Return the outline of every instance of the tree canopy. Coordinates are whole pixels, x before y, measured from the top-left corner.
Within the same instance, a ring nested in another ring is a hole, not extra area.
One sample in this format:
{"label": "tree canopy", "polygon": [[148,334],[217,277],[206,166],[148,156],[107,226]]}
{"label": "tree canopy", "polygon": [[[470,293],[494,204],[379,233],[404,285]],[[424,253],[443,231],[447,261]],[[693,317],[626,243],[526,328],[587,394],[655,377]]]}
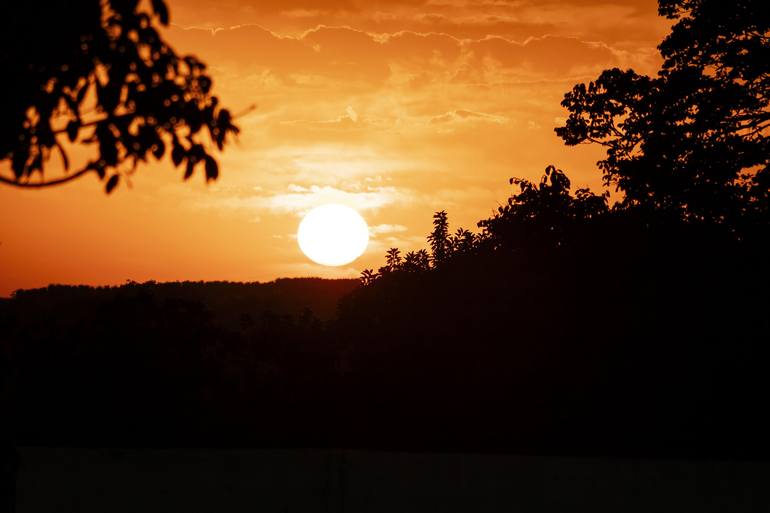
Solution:
{"label": "tree canopy", "polygon": [[657,77],[643,76],[631,70],[610,69],[588,84],[577,84],[561,103],[570,113],[565,125],[555,131],[569,145],[595,143],[607,147],[606,157],[598,163],[607,185],[614,185],[625,194],[624,205],[669,212],[682,219],[733,224],[745,216],[758,216],[767,220],[770,202],[770,148],[767,137],[770,129],[770,17],[764,3],[754,0],[723,2],[716,0],[660,0],[659,13],[676,21],[670,33],[659,46],[664,62]]}
{"label": "tree canopy", "polygon": [[[219,171],[210,147],[222,149],[228,136],[238,132],[230,114],[212,93],[212,81],[204,64],[194,57],[178,55],[160,35],[158,28],[169,24],[169,12],[165,0],[153,0],[145,6],[137,0],[78,0],[74,2],[38,0],[22,2],[4,2],[0,10],[5,26],[0,33],[0,65],[5,77],[0,84],[0,160],[10,160],[12,176],[0,174],[0,182],[18,187],[37,188],[64,183],[93,172],[105,182],[106,192],[112,191],[122,176],[132,173],[140,162],[146,162],[151,156],[159,160],[169,153],[175,166],[185,165],[185,180],[201,165],[207,181],[216,179]],[[78,169],[71,169],[66,142],[93,147],[95,155]],[[64,173],[49,179],[50,158],[58,153]]]}
{"label": "tree canopy", "polygon": [[[572,260],[578,252],[605,259],[609,240],[632,251],[648,252],[676,241],[691,240],[709,247],[742,240],[758,251],[766,251],[770,210],[770,13],[759,1],[743,0],[728,3],[711,0],[660,0],[659,13],[675,21],[670,34],[658,45],[665,62],[656,77],[641,75],[632,70],[608,69],[588,84],[580,83],[565,95],[562,105],[570,112],[566,124],[555,131],[568,145],[597,144],[607,147],[606,156],[598,163],[606,188],[601,195],[584,188],[571,193],[571,183],[565,172],[548,165],[539,183],[521,178],[509,179],[518,190],[490,218],[479,221],[480,234],[460,230],[450,238],[446,211],[435,212],[433,232],[427,237],[432,257],[420,270],[436,270],[448,262],[467,264],[468,255],[477,255],[477,265],[490,256],[541,259]],[[392,248],[386,266],[362,275],[363,284],[371,285],[388,275],[405,275],[406,262],[396,258],[399,249]],[[622,192],[621,200],[610,207],[610,186]]]}

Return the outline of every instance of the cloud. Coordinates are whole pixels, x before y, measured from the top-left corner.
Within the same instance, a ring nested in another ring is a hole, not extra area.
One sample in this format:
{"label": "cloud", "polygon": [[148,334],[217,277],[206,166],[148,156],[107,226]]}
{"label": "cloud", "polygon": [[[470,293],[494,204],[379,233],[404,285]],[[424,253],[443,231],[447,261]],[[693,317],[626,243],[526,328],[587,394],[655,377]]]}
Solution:
{"label": "cloud", "polygon": [[375,265],[381,265],[384,255],[389,248],[396,248],[400,249],[402,256],[409,251],[422,249],[426,249],[427,245],[426,237],[415,235],[407,236],[401,235],[399,236],[392,236],[371,238],[368,245],[366,253],[377,257]]}
{"label": "cloud", "polygon": [[447,112],[443,114],[432,117],[429,122],[431,124],[440,124],[473,121],[480,121],[499,124],[503,124],[508,122],[507,117],[462,109]]}
{"label": "cloud", "polygon": [[393,0],[291,0],[280,1],[244,0],[221,0],[217,2],[202,0],[176,0],[173,7],[173,21],[185,25],[204,25],[224,27],[247,23],[260,23],[284,34],[301,34],[303,30],[319,25],[337,25],[343,23],[374,33],[382,34],[405,30],[420,32],[439,32],[465,39],[479,39],[491,34],[518,40],[550,34],[589,37],[609,42],[624,41],[659,41],[668,23],[656,14],[655,3],[650,0],[625,0],[619,1],[599,0],[421,0],[415,1]]}
{"label": "cloud", "polygon": [[[291,183],[282,191],[267,191],[263,189],[256,191],[243,191],[239,193],[228,190],[224,190],[216,196],[195,196],[193,200],[195,206],[203,208],[223,208],[231,210],[270,211],[277,213],[289,213],[301,215],[319,205],[334,203],[346,205],[360,212],[375,211],[387,206],[408,204],[411,200],[412,193],[398,189],[392,186],[374,186],[343,188],[326,185],[316,185],[304,186]],[[378,233],[393,233],[401,230],[400,225],[384,224],[377,227]]]}
{"label": "cloud", "polygon": [[477,61],[492,63],[501,69],[524,71],[534,75],[545,76],[566,75],[596,71],[608,67],[620,64],[617,53],[605,43],[586,41],[573,37],[544,36],[537,38],[530,38],[522,42],[513,41],[499,36],[490,36],[483,39],[466,42],[465,46],[474,56]]}
{"label": "cloud", "polygon": [[378,225],[370,226],[369,231],[371,235],[376,236],[380,235],[387,234],[399,233],[408,231],[408,228],[406,226],[398,224],[380,224]]}
{"label": "cloud", "polygon": [[262,198],[256,203],[259,207],[281,212],[293,213],[302,215],[314,207],[329,203],[343,204],[361,212],[378,209],[398,203],[404,203],[408,201],[409,195],[392,187],[378,187],[363,191],[350,191],[328,186],[320,186],[314,185],[304,191],[291,190],[287,193],[281,193]]}
{"label": "cloud", "polygon": [[324,12],[316,9],[314,10],[298,8],[294,9],[283,11],[279,15],[284,16],[291,18],[316,18],[324,14]]}
{"label": "cloud", "polygon": [[327,185],[348,189],[355,187],[364,187],[358,183],[363,180],[367,186],[381,186],[390,180],[389,175],[400,170],[415,168],[417,164],[404,155],[367,145],[334,143],[324,144],[304,144],[295,133],[296,145],[285,145],[268,149],[260,155],[260,166],[273,171],[275,179],[285,183]]}
{"label": "cloud", "polygon": [[346,108],[346,113],[349,119],[353,121],[354,123],[358,121],[358,115],[356,111],[349,104]]}
{"label": "cloud", "polygon": [[357,112],[352,106],[348,105],[345,109],[344,113],[331,119],[319,120],[295,120],[283,121],[282,123],[288,125],[293,125],[304,126],[313,128],[328,129],[364,129],[372,126],[372,123],[362,120]]}
{"label": "cloud", "polygon": [[[496,35],[479,38],[463,39],[440,33],[423,33],[405,30],[389,33],[372,33],[347,26],[332,26],[320,25],[295,36],[282,36],[257,25],[243,25],[215,32],[201,29],[172,29],[172,38],[185,48],[200,54],[204,59],[222,66],[237,64],[231,69],[247,69],[254,79],[265,83],[309,89],[347,88],[384,86],[394,79],[394,72],[424,77],[422,83],[446,82],[447,77],[469,81],[483,80],[492,71],[538,78],[549,78],[596,72],[606,67],[631,63],[638,64],[650,59],[648,49],[640,53],[627,48],[615,48],[601,41],[592,41],[570,36],[543,35],[519,41]],[[357,115],[348,113],[347,119],[356,121]]]}

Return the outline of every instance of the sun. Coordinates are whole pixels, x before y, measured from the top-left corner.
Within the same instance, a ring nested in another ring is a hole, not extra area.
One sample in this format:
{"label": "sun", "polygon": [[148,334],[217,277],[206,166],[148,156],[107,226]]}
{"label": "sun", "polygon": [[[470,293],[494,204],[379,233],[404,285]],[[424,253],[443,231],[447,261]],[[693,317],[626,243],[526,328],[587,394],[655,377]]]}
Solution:
{"label": "sun", "polygon": [[313,209],[305,215],[299,225],[297,236],[300,249],[306,256],[316,263],[327,266],[342,266],[352,262],[362,255],[368,245],[369,231],[367,223],[357,211],[347,206],[336,204],[326,204]]}

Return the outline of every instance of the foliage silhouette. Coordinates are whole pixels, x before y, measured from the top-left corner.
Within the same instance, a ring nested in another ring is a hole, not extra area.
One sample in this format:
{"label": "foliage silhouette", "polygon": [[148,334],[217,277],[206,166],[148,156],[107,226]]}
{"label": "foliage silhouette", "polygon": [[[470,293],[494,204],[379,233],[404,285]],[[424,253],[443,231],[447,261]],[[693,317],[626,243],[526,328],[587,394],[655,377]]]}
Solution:
{"label": "foliage silhouette", "polygon": [[448,232],[448,223],[446,210],[434,213],[433,229],[432,233],[427,237],[431,247],[432,261],[434,266],[438,266],[445,262],[448,257],[451,250],[451,243]]}
{"label": "foliage silhouette", "polygon": [[470,231],[462,228],[458,228],[454,235],[450,237],[449,246],[452,254],[466,254],[472,252],[477,242],[476,235]]}
{"label": "foliage silhouette", "polygon": [[478,222],[483,231],[480,241],[494,249],[504,248],[521,243],[540,246],[557,247],[563,244],[566,231],[571,229],[577,224],[589,223],[608,213],[607,194],[597,195],[586,189],[579,189],[573,197],[570,193],[571,182],[563,171],[557,169],[553,166],[548,166],[538,185],[522,178],[511,178],[510,183],[519,187],[520,191],[509,198],[506,205],[498,208],[498,212],[492,218]]}
{"label": "foliage silhouette", "polygon": [[[437,212],[428,242],[434,254],[432,265],[417,273],[389,272],[366,276],[363,287],[344,300],[340,322],[350,330],[350,346],[377,333],[373,351],[351,350],[358,387],[379,398],[398,397],[411,403],[437,405],[432,426],[462,425],[471,433],[487,437],[485,446],[549,449],[611,453],[767,456],[769,446],[761,433],[770,423],[757,406],[770,389],[761,361],[767,358],[768,299],[760,292],[770,286],[770,271],[760,263],[770,259],[768,203],[768,75],[766,58],[770,34],[766,8],[754,1],[722,3],[705,1],[661,1],[660,13],[678,21],[660,48],[666,63],[656,79],[629,71],[607,70],[594,82],[575,86],[562,103],[571,112],[566,126],[556,130],[567,144],[596,143],[607,146],[607,158],[599,162],[607,186],[615,185],[624,196],[610,207],[608,189],[599,195],[582,188],[573,193],[567,174],[549,165],[539,184],[512,177],[516,191],[493,216],[478,223],[481,233],[448,238],[447,212]],[[474,419],[464,424],[447,403],[455,408]],[[398,369],[398,384],[388,377]],[[457,239],[469,241],[458,251]]]}
{"label": "foliage silhouette", "polygon": [[[229,135],[238,134],[230,112],[219,105],[218,98],[211,94],[212,81],[204,64],[192,56],[180,56],[162,39],[157,27],[169,24],[169,12],[164,0],[148,2],[152,10],[145,10],[137,0],[79,0],[73,3],[44,0],[31,2],[4,2],[0,14],[7,23],[0,35],[0,67],[7,77],[0,82],[0,159],[10,161],[13,176],[0,176],[0,182],[18,187],[36,188],[62,184],[93,172],[104,182],[108,194],[141,163],[152,157],[159,160],[169,153],[175,166],[184,165],[187,180],[198,166],[202,167],[207,181],[217,179],[219,172],[218,165],[208,148],[207,139],[221,151]],[[66,144],[91,146],[97,154],[81,167],[71,171]],[[43,171],[52,154],[59,154],[66,175],[48,180]]]}
{"label": "foliage silhouette", "polygon": [[431,247],[431,256],[426,250],[408,251],[402,260],[399,248],[390,248],[386,255],[386,264],[375,272],[371,269],[364,269],[360,275],[361,282],[365,285],[373,284],[380,277],[399,272],[420,272],[436,268],[449,259],[454,254],[465,254],[472,251],[477,240],[475,234],[459,227],[455,235],[450,236],[448,229],[448,218],[445,210],[435,213],[433,223],[434,229],[427,239]]}
{"label": "foliage silhouette", "polygon": [[[410,270],[408,253],[398,270],[381,275],[370,286],[358,287],[354,281],[285,280],[272,284],[128,284],[119,288],[60,287],[18,292],[0,307],[0,356],[11,392],[13,438],[18,444],[130,446],[340,446],[397,449],[479,450],[574,454],[760,457],[770,453],[765,433],[770,426],[760,406],[770,387],[766,368],[770,272],[753,264],[769,256],[730,237],[684,224],[647,227],[644,218],[637,222],[608,213],[603,222],[564,230],[560,238],[539,237],[517,244],[490,228],[495,245],[483,242],[469,255],[454,254],[440,266]],[[519,240],[522,230],[502,231]],[[532,232],[531,219],[519,218]]]}
{"label": "foliage silhouette", "polygon": [[[697,224],[622,208],[609,209],[606,198],[583,190],[570,195],[569,182],[562,172],[550,166],[539,184],[513,179],[518,190],[494,216],[478,224],[483,229],[470,253],[450,253],[443,265],[415,273],[391,272],[371,281],[344,300],[339,322],[348,338],[350,378],[361,396],[394,401],[447,437],[442,447],[565,453],[761,457],[770,454],[761,430],[770,427],[767,417],[756,406],[770,389],[761,361],[769,355],[764,340],[769,320],[762,313],[770,304],[761,291],[770,285],[770,272],[757,264],[770,258],[767,238],[736,239],[727,227]],[[425,444],[437,432],[400,435]],[[430,404],[429,413],[411,410]]]}
{"label": "foliage silhouette", "polygon": [[403,262],[399,269],[408,272],[418,272],[430,269],[430,257],[426,250],[420,250],[416,251],[411,251],[406,254]]}
{"label": "foliage silhouette", "polygon": [[767,55],[770,50],[770,18],[763,3],[753,0],[722,2],[714,0],[660,0],[659,13],[677,22],[659,47],[665,64],[655,78],[617,69],[605,70],[594,82],[576,85],[561,104],[570,112],[565,126],[556,129],[556,133],[569,145],[592,143],[607,147],[606,158],[598,162],[606,184],[613,184],[625,194],[624,206],[666,212],[675,217],[687,220],[740,226],[745,217],[768,219],[770,179],[768,134],[770,130],[770,72]]}
{"label": "foliage silhouette", "polygon": [[397,270],[401,267],[402,263],[401,259],[400,252],[397,248],[392,248],[387,252],[386,259],[386,266],[388,271],[393,271]]}
{"label": "foliage silhouette", "polygon": [[543,250],[556,249],[564,244],[576,231],[587,227],[594,223],[605,223],[611,212],[608,203],[609,193],[598,195],[583,187],[571,195],[571,182],[564,172],[551,165],[547,167],[539,183],[520,178],[512,178],[508,181],[519,189],[491,218],[479,221],[478,226],[483,229],[478,235],[461,227],[450,237],[447,211],[436,212],[434,216],[434,228],[427,237],[433,256],[429,256],[425,250],[408,253],[402,261],[399,248],[391,248],[386,254],[386,265],[374,273],[368,269],[362,273],[361,280],[364,285],[373,284],[378,277],[398,271],[408,270],[414,272],[438,269],[441,265],[456,259],[467,259],[484,252],[497,251],[511,252],[527,247]]}

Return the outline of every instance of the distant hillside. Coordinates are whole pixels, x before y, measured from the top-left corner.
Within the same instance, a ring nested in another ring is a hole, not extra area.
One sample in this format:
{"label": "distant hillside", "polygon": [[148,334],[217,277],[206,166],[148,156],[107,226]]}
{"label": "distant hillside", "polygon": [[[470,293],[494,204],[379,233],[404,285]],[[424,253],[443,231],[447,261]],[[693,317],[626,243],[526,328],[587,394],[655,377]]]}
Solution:
{"label": "distant hillside", "polygon": [[13,307],[16,314],[23,317],[28,314],[37,318],[48,315],[63,316],[62,308],[79,318],[90,309],[119,297],[134,296],[151,297],[159,301],[182,300],[202,303],[213,316],[217,324],[232,325],[250,316],[254,317],[266,312],[277,315],[297,315],[307,309],[318,319],[327,320],[335,316],[339,300],[359,286],[359,280],[351,279],[332,280],[317,278],[283,278],[270,282],[235,282],[215,281],[211,282],[193,281],[159,283],[152,281],[143,283],[129,282],[123,285],[95,287],[87,286],[52,285],[42,288],[15,291],[12,298],[3,302],[9,307]]}
{"label": "distant hillside", "polygon": [[12,403],[1,401],[5,414],[12,408],[14,438],[20,443],[119,443],[150,443],[154,440],[176,440],[199,444],[203,439],[223,443],[230,429],[241,424],[244,413],[251,420],[255,406],[267,397],[281,398],[297,389],[310,396],[323,391],[334,371],[336,350],[326,335],[326,325],[333,322],[340,299],[360,286],[358,280],[281,279],[268,283],[189,282],[173,283],[129,283],[117,287],[55,286],[32,290],[20,290],[0,306],[0,397],[11,391]]}

